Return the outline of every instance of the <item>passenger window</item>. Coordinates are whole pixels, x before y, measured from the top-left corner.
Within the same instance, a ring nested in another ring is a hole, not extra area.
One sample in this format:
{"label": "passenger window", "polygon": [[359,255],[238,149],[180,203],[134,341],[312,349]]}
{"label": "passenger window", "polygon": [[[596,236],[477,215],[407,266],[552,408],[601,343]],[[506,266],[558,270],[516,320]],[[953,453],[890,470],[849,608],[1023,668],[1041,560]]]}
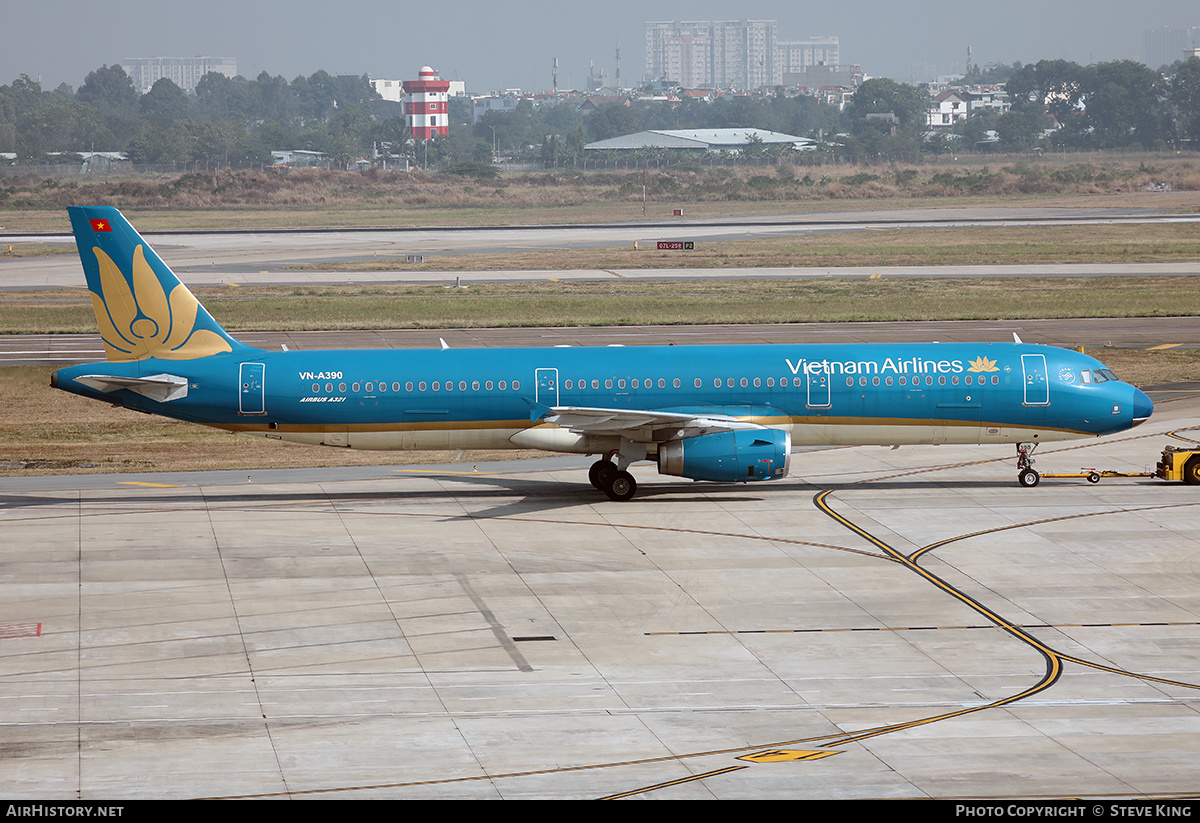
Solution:
{"label": "passenger window", "polygon": [[677,389],[681,387],[681,382],[679,378],[674,378],[672,384],[673,388]]}

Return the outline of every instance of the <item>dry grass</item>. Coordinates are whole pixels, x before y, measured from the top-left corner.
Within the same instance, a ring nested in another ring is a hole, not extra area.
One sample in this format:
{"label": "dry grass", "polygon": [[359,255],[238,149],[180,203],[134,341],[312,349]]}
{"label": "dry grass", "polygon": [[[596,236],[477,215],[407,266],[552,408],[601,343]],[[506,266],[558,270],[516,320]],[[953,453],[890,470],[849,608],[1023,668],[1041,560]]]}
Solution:
{"label": "dry grass", "polygon": [[[451,225],[606,222],[642,219],[644,182],[648,218],[667,218],[676,207],[695,217],[863,208],[909,208],[1009,202],[1055,202],[1059,197],[1125,204],[1135,201],[1159,207],[1192,209],[1200,186],[1200,160],[1164,155],[1134,159],[1000,160],[993,158],[956,162],[945,159],[917,166],[859,167],[838,165],[717,168],[683,167],[647,171],[552,171],[503,175],[493,182],[433,173],[371,170],[361,173],[308,169],[283,174],[252,171],[190,174],[159,178],[11,179],[0,191],[0,225],[11,231],[66,231],[65,206],[79,204],[105,204],[120,207],[147,231],[184,228]],[[1173,193],[1146,191],[1164,183]]]}
{"label": "dry grass", "polygon": [[[1200,291],[1189,276],[1066,278],[906,278],[885,276],[877,278],[809,278],[805,279],[644,281],[634,280],[492,283],[461,289],[439,286],[221,287],[196,288],[195,293],[219,321],[232,333],[260,330],[307,330],[657,325],[826,321],[830,322],[1071,317],[1139,317],[1200,315]],[[86,289],[30,293],[0,293],[0,333],[93,333],[97,327]]]}

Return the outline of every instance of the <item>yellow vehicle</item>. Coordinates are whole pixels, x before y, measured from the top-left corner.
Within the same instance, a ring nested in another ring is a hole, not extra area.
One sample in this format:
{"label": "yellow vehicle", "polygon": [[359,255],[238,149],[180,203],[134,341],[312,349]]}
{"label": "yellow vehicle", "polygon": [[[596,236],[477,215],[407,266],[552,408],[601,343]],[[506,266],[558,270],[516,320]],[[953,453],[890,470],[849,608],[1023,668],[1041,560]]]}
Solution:
{"label": "yellow vehicle", "polygon": [[1187,484],[1200,484],[1200,450],[1168,446],[1163,450],[1161,458],[1156,467],[1155,475],[1161,479],[1169,481],[1181,481]]}

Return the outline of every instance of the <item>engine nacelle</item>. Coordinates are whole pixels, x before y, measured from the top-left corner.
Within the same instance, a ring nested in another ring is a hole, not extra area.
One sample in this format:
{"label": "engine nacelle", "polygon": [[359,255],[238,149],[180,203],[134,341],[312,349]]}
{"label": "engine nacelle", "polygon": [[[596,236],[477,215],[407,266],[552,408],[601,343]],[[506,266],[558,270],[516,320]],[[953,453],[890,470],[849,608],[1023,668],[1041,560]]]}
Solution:
{"label": "engine nacelle", "polygon": [[790,461],[790,432],[773,429],[742,429],[693,437],[661,444],[658,450],[658,467],[661,474],[685,477],[698,480],[729,482],[746,482],[776,479],[787,475]]}

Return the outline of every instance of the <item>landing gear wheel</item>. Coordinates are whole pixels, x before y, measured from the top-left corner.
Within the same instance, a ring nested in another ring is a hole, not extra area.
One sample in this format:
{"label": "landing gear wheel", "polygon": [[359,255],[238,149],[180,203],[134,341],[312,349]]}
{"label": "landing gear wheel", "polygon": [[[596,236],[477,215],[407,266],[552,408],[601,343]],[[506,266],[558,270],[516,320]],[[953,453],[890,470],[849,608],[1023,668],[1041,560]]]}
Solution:
{"label": "landing gear wheel", "polygon": [[1025,469],[1019,473],[1018,478],[1020,485],[1031,488],[1037,486],[1040,481],[1040,475],[1035,471],[1031,469]]}
{"label": "landing gear wheel", "polygon": [[603,490],[610,499],[616,501],[626,501],[632,498],[636,491],[637,485],[632,475],[625,471],[617,470],[607,477]]}
{"label": "landing gear wheel", "polygon": [[609,475],[617,470],[615,465],[612,461],[605,459],[601,459],[592,464],[589,470],[589,482],[598,490],[604,490],[606,485],[606,481]]}
{"label": "landing gear wheel", "polygon": [[1200,454],[1190,458],[1185,465],[1183,473],[1183,480],[1185,484],[1194,485],[1200,484]]}

